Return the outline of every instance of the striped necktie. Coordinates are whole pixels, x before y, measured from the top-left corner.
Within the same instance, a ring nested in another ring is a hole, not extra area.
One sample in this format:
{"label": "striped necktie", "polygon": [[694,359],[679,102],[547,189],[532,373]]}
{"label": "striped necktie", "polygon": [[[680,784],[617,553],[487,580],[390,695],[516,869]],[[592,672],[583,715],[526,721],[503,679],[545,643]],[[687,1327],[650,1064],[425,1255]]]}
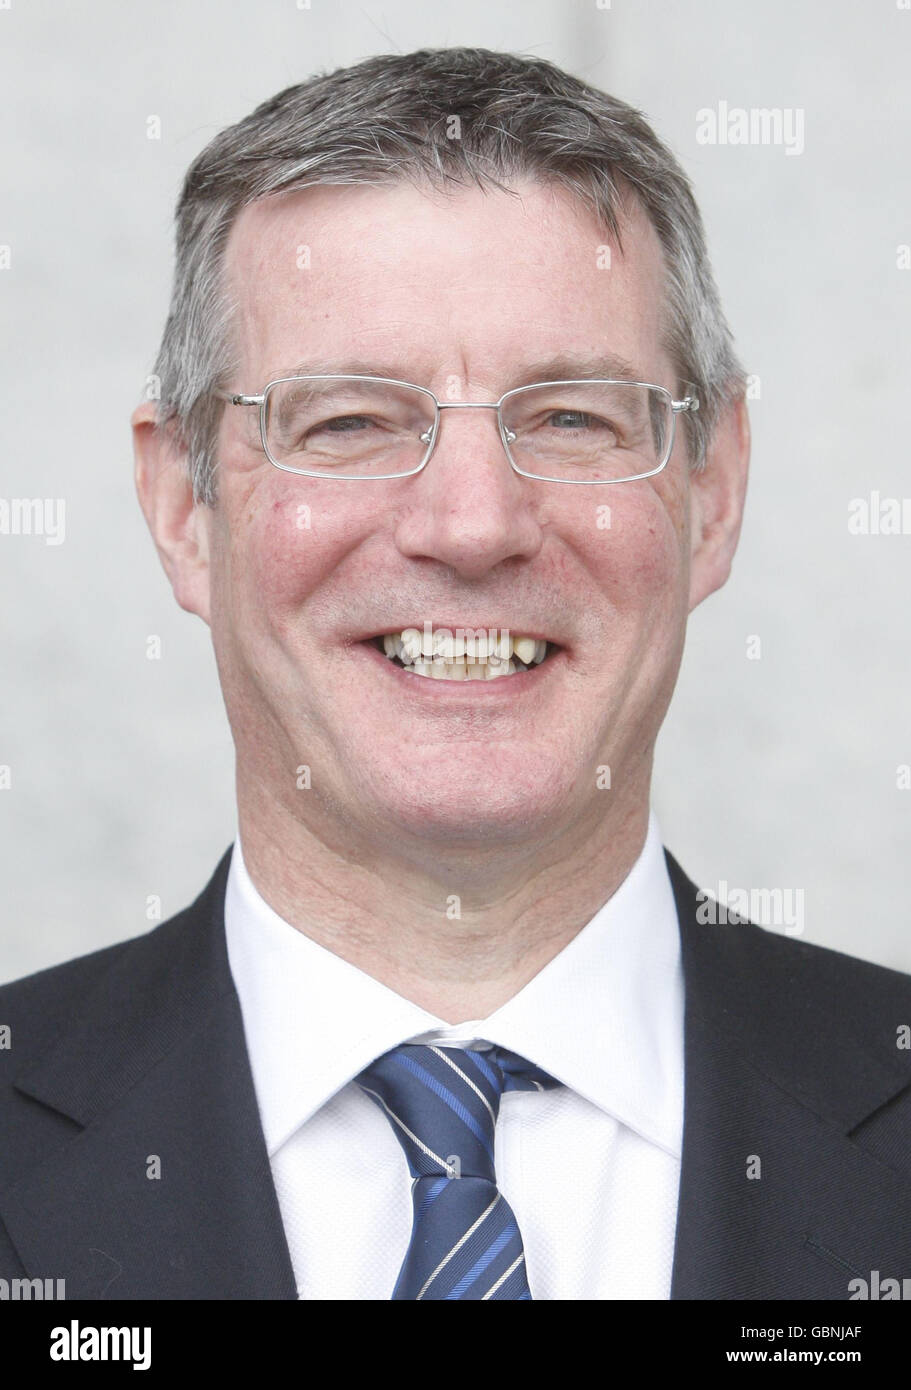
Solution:
{"label": "striped necktie", "polygon": [[523,1245],[514,1213],[497,1188],[494,1161],[494,1136],[501,1095],[507,1090],[545,1090],[561,1084],[517,1054],[498,1047],[481,1051],[404,1043],[381,1056],[355,1079],[365,1093],[383,1110],[404,1151],[412,1177],[413,1223],[411,1240],[391,1299],[396,1300],[530,1300]]}

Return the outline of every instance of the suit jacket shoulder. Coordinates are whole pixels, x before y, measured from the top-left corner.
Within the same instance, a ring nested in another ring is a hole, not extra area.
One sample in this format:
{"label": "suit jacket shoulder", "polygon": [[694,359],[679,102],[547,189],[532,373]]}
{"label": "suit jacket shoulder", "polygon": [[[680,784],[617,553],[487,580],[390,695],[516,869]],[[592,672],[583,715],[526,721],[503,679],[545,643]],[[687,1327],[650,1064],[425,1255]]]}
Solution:
{"label": "suit jacket shoulder", "polygon": [[700,894],[670,854],[666,855],[678,909],[686,993],[684,1134],[674,1279],[674,1298],[857,1298],[858,1280],[871,1287],[873,1270],[890,1279],[911,1276],[911,1054],[906,1045],[911,1016],[911,976],[750,924],[710,925],[700,920]]}
{"label": "suit jacket shoulder", "polygon": [[12,1047],[0,1056],[0,1278],[64,1279],[67,1299],[294,1299],[296,1289],[261,1126],[224,936],[223,907],[230,849],[192,906],[144,935],[0,988],[0,1018],[12,1027]]}

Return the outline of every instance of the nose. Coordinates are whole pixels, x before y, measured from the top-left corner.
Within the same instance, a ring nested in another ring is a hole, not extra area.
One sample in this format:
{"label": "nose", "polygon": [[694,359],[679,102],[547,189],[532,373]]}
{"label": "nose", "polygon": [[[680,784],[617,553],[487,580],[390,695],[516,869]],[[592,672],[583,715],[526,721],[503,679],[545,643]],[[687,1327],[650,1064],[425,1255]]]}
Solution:
{"label": "nose", "polygon": [[433,453],[422,471],[402,484],[411,489],[402,506],[395,539],[401,552],[412,559],[427,558],[439,560],[467,580],[479,579],[505,560],[531,560],[541,548],[543,533],[538,514],[548,484],[522,477],[513,470],[500,437],[496,407],[455,404],[442,406]]}

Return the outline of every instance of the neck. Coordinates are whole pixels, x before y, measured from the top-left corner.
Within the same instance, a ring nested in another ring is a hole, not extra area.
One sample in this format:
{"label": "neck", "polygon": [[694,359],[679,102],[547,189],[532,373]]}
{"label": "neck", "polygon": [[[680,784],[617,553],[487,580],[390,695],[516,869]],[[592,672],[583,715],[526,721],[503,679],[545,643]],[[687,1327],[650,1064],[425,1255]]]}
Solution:
{"label": "neck", "polygon": [[648,784],[627,808],[618,803],[583,827],[576,823],[545,844],[484,847],[447,853],[436,844],[424,854],[401,852],[387,828],[381,844],[328,842],[282,807],[238,779],[238,818],[245,866],[258,893],[279,916],[311,939],[448,1024],[485,1018],[513,996],[571,941],[623,882],[644,847],[648,823]]}

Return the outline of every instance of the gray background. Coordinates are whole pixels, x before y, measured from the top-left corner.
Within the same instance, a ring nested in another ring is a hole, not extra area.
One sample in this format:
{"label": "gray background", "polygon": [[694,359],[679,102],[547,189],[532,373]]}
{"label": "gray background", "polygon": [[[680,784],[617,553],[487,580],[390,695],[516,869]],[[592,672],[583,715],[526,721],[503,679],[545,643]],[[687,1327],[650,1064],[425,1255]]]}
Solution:
{"label": "gray background", "polygon": [[[896,767],[911,762],[907,536],[850,536],[847,511],[851,498],[906,493],[909,271],[898,268],[897,247],[911,242],[909,178],[911,15],[894,0],[702,0],[524,1],[462,0],[457,4],[253,0],[0,2],[0,244],[11,247],[11,265],[0,272],[2,419],[0,496],[65,498],[66,543],[52,547],[36,536],[0,536],[3,684],[0,764],[10,765],[13,785],[0,793],[0,979],[11,978],[148,929],[147,898],[157,894],[165,917],[196,896],[234,832],[233,756],[206,628],[175,605],[134,498],[128,415],[142,394],[163,325],[171,273],[171,212],[184,168],[216,131],[283,86],[378,52],[467,43],[542,55],[641,108],[688,169],[705,215],[718,281],[743,359],[761,384],[753,404],[753,472],[743,539],[731,583],[694,615],[677,697],[659,744],[654,801],[668,845],[701,885],[804,889],[805,938],[910,971],[908,838],[911,792],[897,788]],[[803,109],[806,148],[698,145],[696,112],[728,105]],[[145,658],[149,635],[161,636],[162,660]],[[749,636],[761,637],[761,660],[747,659]],[[147,139],[147,117],[159,116],[161,140]]]}

